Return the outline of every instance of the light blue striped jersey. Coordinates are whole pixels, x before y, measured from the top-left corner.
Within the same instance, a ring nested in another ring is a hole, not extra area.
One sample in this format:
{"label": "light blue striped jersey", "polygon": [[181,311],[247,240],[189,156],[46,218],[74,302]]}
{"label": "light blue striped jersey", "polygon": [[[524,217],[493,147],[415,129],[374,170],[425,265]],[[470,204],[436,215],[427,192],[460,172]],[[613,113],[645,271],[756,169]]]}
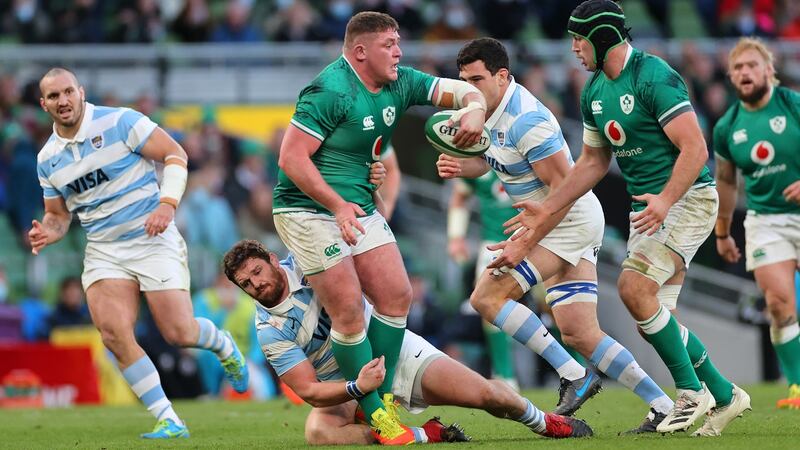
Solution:
{"label": "light blue striped jersey", "polygon": [[147,217],[159,204],[159,190],[153,162],[142,157],[139,152],[157,125],[144,115],[128,108],[120,108],[96,106],[86,102],[84,116],[79,130],[73,139],[65,139],[59,136],[55,130],[38,155],[37,161],[38,177],[46,198],[63,197],[69,211],[78,215],[89,241],[106,242],[127,240],[145,234],[144,223]]}
{"label": "light blue striped jersey", "polygon": [[[289,296],[273,308],[267,308],[256,301],[256,314],[255,321],[259,343],[269,362],[280,377],[301,362],[309,360],[316,371],[317,379],[323,381],[343,379],[332,352],[330,334],[331,320],[304,277],[300,268],[291,254],[280,263],[281,268],[287,274]],[[368,323],[373,308],[362,295],[366,323]]]}
{"label": "light blue striped jersey", "polygon": [[524,87],[518,84],[512,78],[502,100],[492,115],[486,122],[485,126],[491,130],[491,148],[482,156],[496,172],[503,184],[507,193],[516,201],[531,199],[540,200],[546,196],[548,189],[533,170],[532,163],[548,157],[560,151],[565,153],[571,165],[573,161],[568,146],[563,136],[560,126],[552,113]]}

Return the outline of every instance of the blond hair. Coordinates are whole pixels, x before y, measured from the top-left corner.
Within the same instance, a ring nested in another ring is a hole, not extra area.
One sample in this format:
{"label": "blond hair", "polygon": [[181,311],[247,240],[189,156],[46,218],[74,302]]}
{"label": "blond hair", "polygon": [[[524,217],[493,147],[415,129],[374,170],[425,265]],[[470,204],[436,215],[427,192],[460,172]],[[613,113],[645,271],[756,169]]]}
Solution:
{"label": "blond hair", "polygon": [[733,61],[744,52],[748,50],[754,50],[758,52],[764,60],[767,66],[773,69],[773,74],[770,79],[770,83],[774,86],[778,86],[780,82],[776,76],[777,72],[774,67],[774,57],[772,53],[761,39],[753,37],[742,37],[731,50],[728,57],[729,71],[732,70]]}

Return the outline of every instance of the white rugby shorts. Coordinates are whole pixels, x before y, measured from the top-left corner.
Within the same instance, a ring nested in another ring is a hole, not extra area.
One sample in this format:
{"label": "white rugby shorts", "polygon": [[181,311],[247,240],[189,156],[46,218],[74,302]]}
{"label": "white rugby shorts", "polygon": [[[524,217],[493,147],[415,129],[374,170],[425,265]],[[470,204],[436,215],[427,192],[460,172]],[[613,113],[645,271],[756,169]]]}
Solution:
{"label": "white rugby shorts", "polygon": [[188,266],[188,252],[186,244],[173,221],[162,234],[151,237],[146,234],[132,239],[116,242],[89,242],[86,247],[82,280],[84,290],[88,289],[95,282],[106,279],[126,279],[135,281],[139,284],[141,292],[178,289],[188,291],[190,287],[190,274]]}

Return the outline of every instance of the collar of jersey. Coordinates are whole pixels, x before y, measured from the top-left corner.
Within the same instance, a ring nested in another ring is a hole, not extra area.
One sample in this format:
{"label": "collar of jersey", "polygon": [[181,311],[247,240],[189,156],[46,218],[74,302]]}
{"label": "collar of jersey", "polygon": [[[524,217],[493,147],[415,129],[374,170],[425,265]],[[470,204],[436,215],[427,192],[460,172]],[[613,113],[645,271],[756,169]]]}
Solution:
{"label": "collar of jersey", "polygon": [[68,139],[61,137],[57,132],[55,122],[53,125],[53,133],[55,137],[55,142],[59,149],[63,149],[66,145],[77,142],[79,143],[85,141],[91,119],[93,116],[94,105],[88,102],[84,102],[84,113],[80,127],[74,138]]}
{"label": "collar of jersey", "polygon": [[381,93],[382,92],[382,88],[377,92],[373,92],[368,89],[358,73],[343,53],[341,56],[346,62],[348,66],[357,78],[361,84],[365,91],[371,95],[377,95]]}
{"label": "collar of jersey", "polygon": [[500,118],[504,112],[511,98],[516,90],[517,86],[513,76],[509,75],[509,79],[510,81],[507,89],[501,101],[496,109],[493,113],[485,123],[486,128],[491,130]]}
{"label": "collar of jersey", "polygon": [[276,306],[269,308],[256,301],[255,303],[258,308],[262,308],[272,315],[285,316],[292,308],[294,306],[291,300],[292,294],[304,288],[303,286],[295,273],[288,267],[287,267],[282,264],[278,267],[286,273],[289,295],[278,304]]}
{"label": "collar of jersey", "polygon": [[627,46],[626,51],[626,55],[623,63],[623,67],[618,76],[613,80],[603,73],[606,79],[612,82],[616,81],[622,74],[625,70],[633,54],[634,47],[627,41],[623,44]]}

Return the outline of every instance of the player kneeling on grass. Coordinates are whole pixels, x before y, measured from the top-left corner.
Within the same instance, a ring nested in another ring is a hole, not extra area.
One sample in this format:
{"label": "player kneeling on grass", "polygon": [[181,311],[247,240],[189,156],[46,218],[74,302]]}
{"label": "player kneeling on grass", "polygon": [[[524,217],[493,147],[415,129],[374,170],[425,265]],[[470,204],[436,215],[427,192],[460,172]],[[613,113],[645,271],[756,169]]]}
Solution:
{"label": "player kneeling on grass", "polygon": [[[226,276],[254,299],[257,307],[256,324],[260,344],[269,361],[283,382],[314,408],[307,418],[305,434],[309,444],[365,444],[375,442],[369,427],[356,421],[357,399],[378,387],[386,374],[382,357],[374,360],[363,367],[357,379],[344,381],[331,351],[330,319],[291,255],[281,262],[258,241],[244,240],[234,245],[223,258]],[[540,435],[557,438],[591,436],[591,428],[581,420],[542,412],[502,382],[488,380],[438,350],[418,335],[406,330],[392,388],[396,400],[412,413],[419,413],[429,405],[448,405],[482,409],[495,416],[521,422]],[[457,425],[446,427],[433,418],[420,428],[413,428],[418,443],[467,439]],[[363,314],[369,318],[373,306],[363,297]]]}

